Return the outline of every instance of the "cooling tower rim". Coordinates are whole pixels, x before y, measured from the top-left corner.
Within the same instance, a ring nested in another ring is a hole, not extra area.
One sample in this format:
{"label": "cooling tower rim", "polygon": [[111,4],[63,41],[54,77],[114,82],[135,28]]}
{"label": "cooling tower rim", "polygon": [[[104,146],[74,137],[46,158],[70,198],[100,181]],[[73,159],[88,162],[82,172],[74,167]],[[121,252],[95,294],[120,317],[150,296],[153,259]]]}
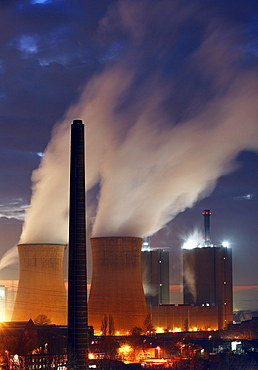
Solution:
{"label": "cooling tower rim", "polygon": [[143,238],[142,237],[130,236],[102,236],[98,237],[91,237],[90,240],[97,239],[120,239],[118,238],[125,239],[138,239],[143,240]]}
{"label": "cooling tower rim", "polygon": [[39,242],[37,243],[20,243],[16,245],[19,246],[28,246],[32,245],[30,246],[43,245],[51,245],[56,246],[60,245],[61,246],[65,246],[66,248],[67,244],[63,243],[49,243]]}

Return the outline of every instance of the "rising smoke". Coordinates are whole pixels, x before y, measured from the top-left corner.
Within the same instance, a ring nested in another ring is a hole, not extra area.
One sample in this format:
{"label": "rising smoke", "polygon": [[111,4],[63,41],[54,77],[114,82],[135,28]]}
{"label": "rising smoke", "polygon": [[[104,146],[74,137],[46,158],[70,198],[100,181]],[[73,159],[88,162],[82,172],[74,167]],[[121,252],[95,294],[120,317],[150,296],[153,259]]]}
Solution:
{"label": "rising smoke", "polygon": [[209,12],[193,3],[167,0],[152,2],[151,8],[148,0],[139,2],[121,1],[111,8],[100,24],[98,40],[107,45],[116,45],[117,52],[107,63],[106,67],[87,84],[78,104],[69,109],[64,120],[56,125],[51,140],[39,167],[32,175],[33,191],[30,208],[26,216],[20,243],[41,242],[66,243],[68,223],[69,141],[70,125],[73,119],[82,119],[86,126],[87,190],[92,191],[99,183],[100,193],[88,205],[95,220],[93,227],[93,236],[142,236],[151,235],[159,230],[178,214],[212,192],[218,178],[236,168],[235,159],[239,152],[245,149],[257,151],[258,147],[257,125],[258,121],[258,84],[257,71],[246,68],[243,61],[244,51],[240,44],[241,30],[233,25],[226,26],[217,13]]}

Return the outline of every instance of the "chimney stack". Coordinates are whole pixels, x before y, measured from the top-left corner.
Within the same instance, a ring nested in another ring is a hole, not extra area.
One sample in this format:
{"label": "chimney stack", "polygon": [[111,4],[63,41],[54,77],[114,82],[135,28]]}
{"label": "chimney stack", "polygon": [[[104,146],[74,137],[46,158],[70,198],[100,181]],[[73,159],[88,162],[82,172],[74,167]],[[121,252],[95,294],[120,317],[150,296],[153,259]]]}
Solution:
{"label": "chimney stack", "polygon": [[203,214],[204,218],[204,232],[205,230],[204,238],[204,242],[205,246],[209,246],[211,245],[210,230],[210,218],[211,214],[210,210],[204,210],[202,214]]}
{"label": "chimney stack", "polygon": [[85,177],[84,130],[84,126],[81,120],[74,120],[71,126],[71,145],[70,178],[70,200],[69,223],[69,256],[68,289],[68,364],[76,361],[77,368],[80,370],[86,370],[88,362],[88,334],[87,291],[86,247],[86,234]]}

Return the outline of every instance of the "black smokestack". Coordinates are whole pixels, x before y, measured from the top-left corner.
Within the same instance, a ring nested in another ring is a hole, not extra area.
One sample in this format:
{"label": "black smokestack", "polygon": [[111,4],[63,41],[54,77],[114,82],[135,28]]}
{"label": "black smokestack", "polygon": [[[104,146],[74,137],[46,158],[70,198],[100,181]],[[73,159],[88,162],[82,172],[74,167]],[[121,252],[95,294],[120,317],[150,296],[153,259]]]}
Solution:
{"label": "black smokestack", "polygon": [[210,210],[204,210],[202,214],[203,214],[204,218],[204,233],[205,231],[204,238],[204,242],[206,246],[210,246],[211,245],[210,230],[210,217],[211,213]]}
{"label": "black smokestack", "polygon": [[84,146],[84,126],[81,120],[74,120],[71,126],[71,152],[70,175],[70,206],[69,229],[69,262],[68,285],[68,365],[75,361],[78,369],[83,370],[87,369],[88,355],[88,324],[87,301],[87,281],[86,258],[86,226],[85,203],[85,169]]}

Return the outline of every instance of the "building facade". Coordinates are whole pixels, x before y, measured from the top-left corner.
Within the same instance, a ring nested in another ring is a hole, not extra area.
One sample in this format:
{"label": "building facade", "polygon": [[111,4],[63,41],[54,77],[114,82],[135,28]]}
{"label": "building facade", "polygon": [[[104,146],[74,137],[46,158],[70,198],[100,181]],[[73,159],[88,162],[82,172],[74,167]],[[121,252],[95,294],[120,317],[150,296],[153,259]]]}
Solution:
{"label": "building facade", "polygon": [[225,328],[228,324],[233,322],[233,300],[232,277],[232,249],[220,245],[199,247],[192,249],[183,249],[183,294],[184,304],[199,306],[218,306],[218,315],[219,329]]}
{"label": "building facade", "polygon": [[147,306],[157,306],[163,304],[169,304],[169,252],[161,249],[155,249],[151,250],[145,250],[141,252],[141,263],[142,277],[145,295]]}

